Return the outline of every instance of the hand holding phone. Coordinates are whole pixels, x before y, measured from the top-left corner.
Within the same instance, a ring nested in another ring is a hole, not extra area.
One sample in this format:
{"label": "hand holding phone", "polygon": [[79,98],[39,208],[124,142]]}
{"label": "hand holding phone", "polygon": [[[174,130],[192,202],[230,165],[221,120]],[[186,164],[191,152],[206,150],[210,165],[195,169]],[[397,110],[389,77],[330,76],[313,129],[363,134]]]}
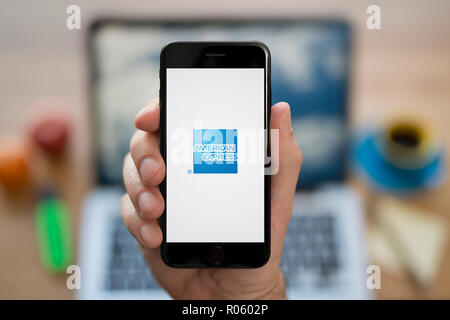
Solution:
{"label": "hand holding phone", "polygon": [[269,260],[263,267],[255,269],[175,269],[168,266],[161,259],[160,248],[163,238],[158,220],[163,212],[166,205],[158,187],[165,177],[165,165],[160,152],[160,108],[158,99],[153,99],[136,117],[135,125],[138,129],[131,140],[130,151],[124,162],[123,175],[127,192],[122,199],[122,216],[125,223],[142,248],[142,252],[158,282],[167,290],[172,297],[179,299],[285,299],[285,287],[280,262],[285,234],[291,214],[297,179],[301,164],[301,153],[292,131],[289,106],[285,103],[278,103],[271,108],[270,129],[279,129],[279,171],[271,180],[271,255]]}

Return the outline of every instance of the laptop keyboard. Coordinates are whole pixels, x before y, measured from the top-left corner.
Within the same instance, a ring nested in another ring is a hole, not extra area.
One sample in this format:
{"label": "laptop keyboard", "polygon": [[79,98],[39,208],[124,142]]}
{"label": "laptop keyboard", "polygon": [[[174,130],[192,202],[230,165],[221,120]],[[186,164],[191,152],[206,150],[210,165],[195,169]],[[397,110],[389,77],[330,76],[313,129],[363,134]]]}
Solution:
{"label": "laptop keyboard", "polygon": [[[334,284],[334,276],[339,270],[338,239],[336,233],[336,222],[334,217],[330,215],[303,215],[292,217],[287,232],[281,265],[286,281],[287,286],[328,288]],[[116,217],[112,226],[111,233],[112,238],[108,271],[106,275],[106,289],[111,291],[118,290],[141,290],[159,288],[158,284],[153,277],[142,256],[135,240],[128,231],[121,218]]]}
{"label": "laptop keyboard", "polygon": [[109,263],[106,282],[106,290],[141,290],[159,288],[159,284],[155,280],[141,254],[136,241],[129,232],[119,215],[114,221],[112,225],[111,234],[112,238]]}
{"label": "laptop keyboard", "polygon": [[339,270],[338,240],[336,232],[336,224],[335,217],[328,215],[318,215],[310,216],[305,215],[301,216],[295,216],[291,219],[286,236],[281,265],[284,274],[287,287],[294,285],[297,287],[306,287],[310,286],[322,288],[327,288],[333,285],[336,280],[335,277]]}

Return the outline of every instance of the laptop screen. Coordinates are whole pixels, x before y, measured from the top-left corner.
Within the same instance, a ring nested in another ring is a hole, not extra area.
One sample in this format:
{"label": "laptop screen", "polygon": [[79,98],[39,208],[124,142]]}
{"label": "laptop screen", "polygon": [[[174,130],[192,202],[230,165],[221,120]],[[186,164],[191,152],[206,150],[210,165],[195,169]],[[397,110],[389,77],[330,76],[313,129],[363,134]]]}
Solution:
{"label": "laptop screen", "polygon": [[341,181],[345,178],[347,115],[347,95],[349,75],[350,39],[349,25],[341,21],[281,21],[201,23],[136,22],[107,20],[95,23],[90,31],[92,105],[94,109],[94,133],[96,166],[99,184],[121,184],[122,159],[129,150],[129,141],[135,129],[133,125],[134,117],[147,101],[158,96],[160,51],[168,43],[174,41],[245,41],[256,40],[264,42],[270,48],[272,60],[272,102],[286,101],[290,104],[293,118],[292,124],[297,139],[302,149],[304,159],[299,181],[299,187],[312,187],[324,182]]}

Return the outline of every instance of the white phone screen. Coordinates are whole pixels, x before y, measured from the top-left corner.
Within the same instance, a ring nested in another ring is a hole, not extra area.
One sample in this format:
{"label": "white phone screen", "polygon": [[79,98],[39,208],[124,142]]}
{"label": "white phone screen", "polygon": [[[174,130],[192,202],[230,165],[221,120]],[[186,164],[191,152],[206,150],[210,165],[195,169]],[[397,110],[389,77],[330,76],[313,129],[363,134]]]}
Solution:
{"label": "white phone screen", "polygon": [[166,164],[167,168],[166,211],[166,224],[167,242],[264,242],[264,150],[265,72],[263,68],[168,68],[166,75],[166,113],[167,145]]}

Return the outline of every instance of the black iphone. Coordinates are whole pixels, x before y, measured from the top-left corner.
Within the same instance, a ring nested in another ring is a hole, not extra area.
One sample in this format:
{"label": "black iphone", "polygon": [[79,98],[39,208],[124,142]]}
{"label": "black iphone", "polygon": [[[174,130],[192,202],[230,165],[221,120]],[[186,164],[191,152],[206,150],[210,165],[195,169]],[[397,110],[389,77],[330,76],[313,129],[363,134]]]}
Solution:
{"label": "black iphone", "polygon": [[160,220],[163,236],[160,256],[168,266],[184,268],[255,268],[264,265],[270,257],[270,175],[266,172],[270,164],[270,146],[269,123],[271,99],[270,74],[270,53],[267,47],[259,42],[173,42],[161,50],[160,83],[160,99],[161,113],[160,124],[161,152],[166,164],[166,177],[160,188],[165,200],[165,211]]}

